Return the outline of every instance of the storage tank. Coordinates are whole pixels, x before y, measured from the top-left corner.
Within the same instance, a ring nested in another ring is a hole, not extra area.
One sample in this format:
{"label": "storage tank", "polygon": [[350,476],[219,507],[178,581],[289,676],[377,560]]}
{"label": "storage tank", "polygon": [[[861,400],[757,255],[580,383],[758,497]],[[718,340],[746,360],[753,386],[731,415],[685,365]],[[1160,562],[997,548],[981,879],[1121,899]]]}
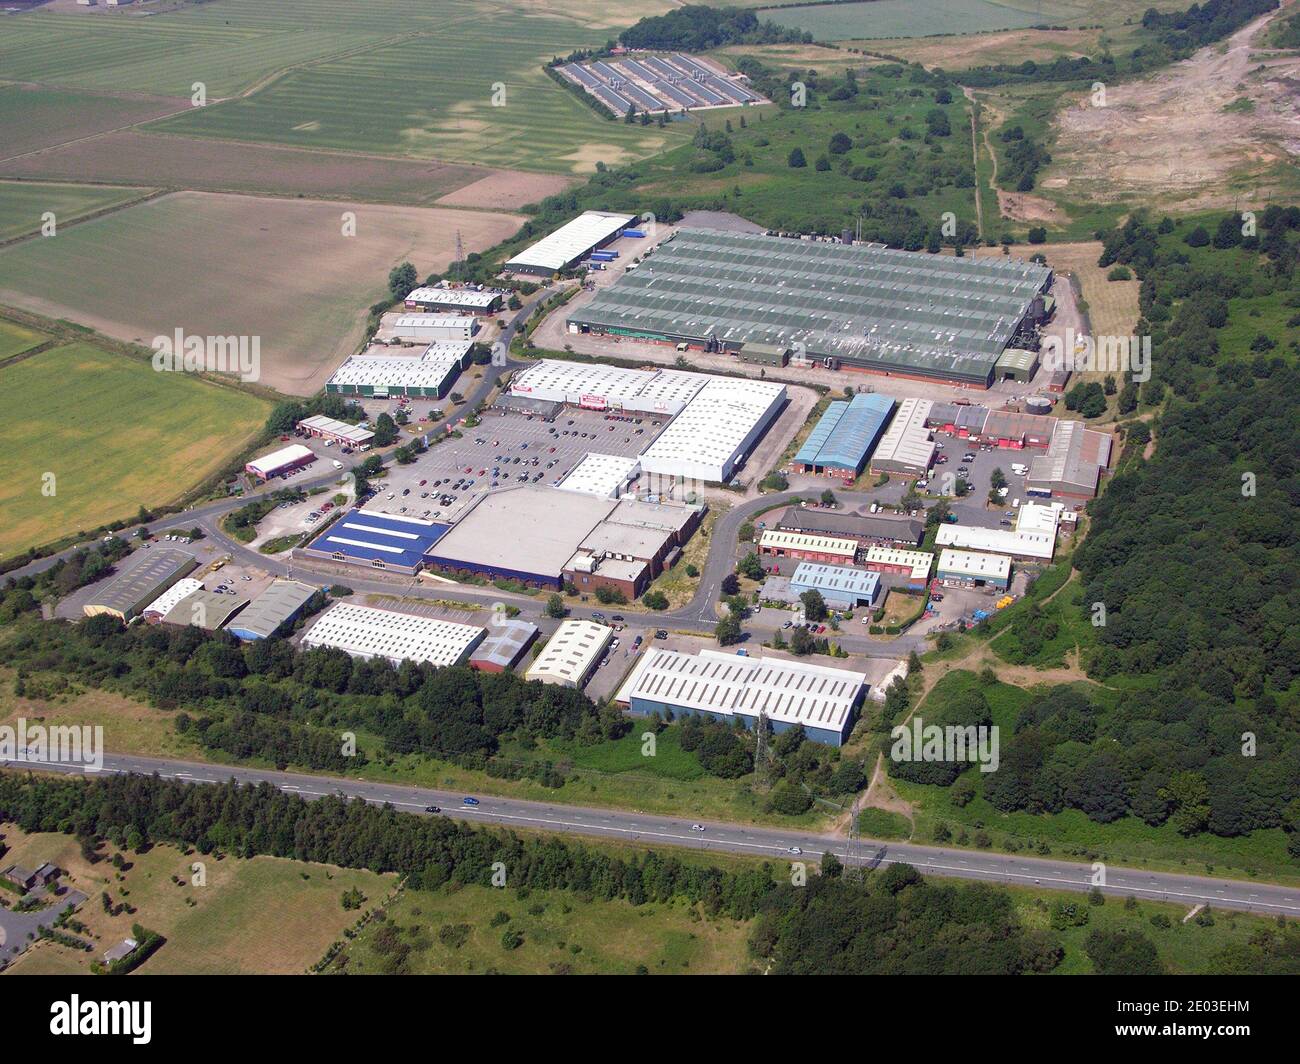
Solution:
{"label": "storage tank", "polygon": [[841,235],[841,242],[846,245],[853,245],[853,231],[848,228],[843,228]]}
{"label": "storage tank", "polygon": [[1042,396],[1029,396],[1024,401],[1026,413],[1034,415],[1043,415],[1050,414],[1053,404],[1051,400]]}

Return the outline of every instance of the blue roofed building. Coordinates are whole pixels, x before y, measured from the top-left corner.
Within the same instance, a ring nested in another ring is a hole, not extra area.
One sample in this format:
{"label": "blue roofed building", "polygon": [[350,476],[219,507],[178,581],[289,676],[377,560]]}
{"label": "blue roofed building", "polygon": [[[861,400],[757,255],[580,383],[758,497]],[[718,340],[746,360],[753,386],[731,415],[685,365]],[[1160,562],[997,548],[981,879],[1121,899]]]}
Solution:
{"label": "blue roofed building", "polygon": [[423,567],[425,554],[451,529],[450,525],[406,516],[352,509],[333,523],[306,546],[296,550],[294,554],[322,560],[414,575]]}
{"label": "blue roofed building", "polygon": [[823,564],[804,562],[797,567],[790,578],[790,592],[795,596],[814,590],[820,593],[827,606],[834,609],[851,610],[861,605],[874,606],[880,591],[880,575],[872,571]]}
{"label": "blue roofed building", "polygon": [[837,476],[847,481],[855,479],[861,472],[880,439],[892,414],[895,402],[890,397],[874,393],[859,393],[848,401],[832,401],[794,458],[795,464],[802,472]]}

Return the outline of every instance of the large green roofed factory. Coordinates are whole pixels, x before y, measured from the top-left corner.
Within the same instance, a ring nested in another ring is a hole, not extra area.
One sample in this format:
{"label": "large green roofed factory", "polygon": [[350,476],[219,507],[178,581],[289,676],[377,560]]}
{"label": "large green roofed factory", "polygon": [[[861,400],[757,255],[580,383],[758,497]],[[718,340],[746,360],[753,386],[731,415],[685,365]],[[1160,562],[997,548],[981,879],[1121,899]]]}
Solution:
{"label": "large green roofed factory", "polygon": [[772,345],[826,366],[990,386],[998,362],[1008,347],[1037,349],[1036,326],[1042,321],[1053,274],[1048,268],[1009,257],[976,259],[898,251],[878,245],[857,245],[704,229],[681,229],[616,282],[567,318],[570,330],[691,344],[706,350],[736,353],[745,345]]}

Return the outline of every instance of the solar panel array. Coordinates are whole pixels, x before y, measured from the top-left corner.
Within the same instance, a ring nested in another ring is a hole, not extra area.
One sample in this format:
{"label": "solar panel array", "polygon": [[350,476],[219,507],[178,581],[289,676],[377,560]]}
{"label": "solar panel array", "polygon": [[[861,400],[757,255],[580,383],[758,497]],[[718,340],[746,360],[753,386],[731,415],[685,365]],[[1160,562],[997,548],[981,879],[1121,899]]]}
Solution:
{"label": "solar panel array", "polygon": [[1008,258],[978,260],[705,229],[684,229],[569,319],[579,324],[614,332],[700,342],[714,341],[728,350],[747,342],[802,348],[809,358],[835,357],[847,364],[882,369],[912,370],[948,378],[986,381],[1038,292],[1045,288],[1052,274],[1044,267]]}
{"label": "solar panel array", "polygon": [[769,102],[721,70],[680,52],[665,56],[641,56],[567,64],[559,68],[564,75],[601,101],[610,110],[621,116],[631,107],[640,112],[654,113],[706,107],[720,107]]}

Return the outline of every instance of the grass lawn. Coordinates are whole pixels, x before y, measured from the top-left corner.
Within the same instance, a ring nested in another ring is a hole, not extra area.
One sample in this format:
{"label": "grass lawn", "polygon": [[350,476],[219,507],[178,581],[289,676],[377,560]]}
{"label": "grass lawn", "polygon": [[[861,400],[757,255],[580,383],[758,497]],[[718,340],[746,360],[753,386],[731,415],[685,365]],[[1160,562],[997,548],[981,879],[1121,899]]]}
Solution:
{"label": "grass lawn", "polygon": [[181,374],[156,373],[148,362],[111,353],[88,343],[75,343],[42,352],[0,369],[0,386],[9,394],[22,396],[23,413],[0,424],[0,508],[6,515],[0,526],[0,555],[6,555],[135,513],[140,506],[167,503],[218,469],[261,430],[270,404],[238,390],[212,384]]}
{"label": "grass lawn", "polygon": [[41,231],[45,220],[43,216],[48,212],[53,214],[56,227],[55,238],[58,234],[58,228],[96,211],[128,202],[148,193],[149,189],[129,188],[109,188],[66,184],[0,181],[0,241]]}
{"label": "grass lawn", "polygon": [[[723,917],[709,918],[682,904],[653,904],[637,907],[625,901],[582,900],[572,892],[466,886],[458,889],[404,891],[386,908],[387,922],[371,921],[336,963],[338,968],[351,974],[384,972],[384,940],[395,927],[398,941],[410,945],[409,972],[423,974],[632,974],[642,967],[653,974],[723,974],[741,972],[747,965],[746,941],[750,924]],[[507,930],[522,934],[522,944],[510,950],[502,942]],[[510,919],[492,926],[497,913],[505,913]]]}
{"label": "grass lawn", "polygon": [[[129,867],[119,872],[106,859],[89,865],[74,838],[59,834],[27,835],[11,824],[1,829],[10,848],[5,859],[38,864],[49,860],[66,871],[64,883],[89,895],[76,917],[90,928],[95,953],[78,952],[52,942],[39,943],[11,967],[16,974],[86,974],[93,959],[130,934],[134,922],[161,933],[168,941],[137,970],[143,974],[297,974],[316,962],[359,914],[342,909],[341,895],[352,887],[362,890],[369,907],[381,902],[395,884],[395,876],[264,856],[247,860],[182,853],[174,847],[160,844],[141,854],[123,852]],[[100,899],[106,890],[114,903],[126,902],[137,911],[108,916]],[[203,863],[204,885],[193,883],[195,860]],[[112,843],[104,843],[99,852],[104,859],[119,851]]]}
{"label": "grass lawn", "polygon": [[0,318],[0,360],[19,354],[47,341],[49,337],[43,333]]}
{"label": "grass lawn", "polygon": [[1030,10],[1019,10],[1010,5],[982,0],[871,0],[867,2],[768,9],[757,11],[759,19],[810,32],[819,41],[877,38],[906,38],[927,36],[940,28],[946,33],[963,34],[1032,26],[1041,19]]}
{"label": "grass lawn", "polygon": [[[700,526],[688,542],[676,564],[663,572],[654,580],[648,590],[659,591],[665,595],[672,610],[678,609],[690,602],[698,589],[700,577],[706,563],[712,538],[712,532],[719,518],[730,509],[728,505],[710,501],[709,510]],[[694,567],[697,575],[691,577],[687,571],[688,566]]]}

